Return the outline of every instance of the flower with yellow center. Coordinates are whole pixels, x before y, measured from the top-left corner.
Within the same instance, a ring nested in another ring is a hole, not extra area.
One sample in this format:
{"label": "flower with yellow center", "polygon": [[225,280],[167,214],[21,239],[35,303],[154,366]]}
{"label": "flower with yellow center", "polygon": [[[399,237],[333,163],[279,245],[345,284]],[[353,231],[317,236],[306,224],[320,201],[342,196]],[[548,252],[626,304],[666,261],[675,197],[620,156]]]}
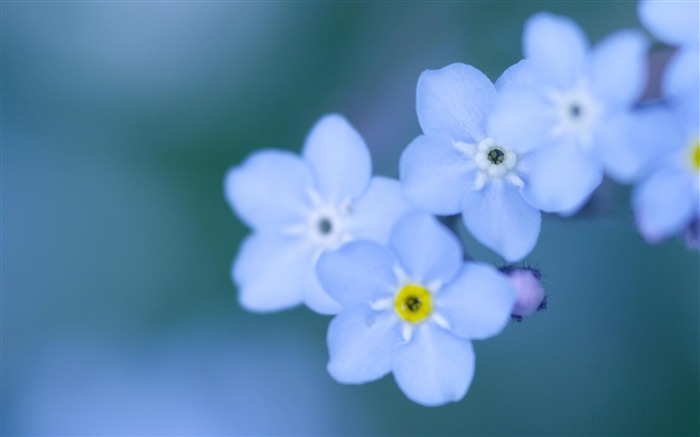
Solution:
{"label": "flower with yellow center", "polygon": [[342,383],[357,384],[372,381],[392,372],[401,390],[414,402],[431,406],[459,400],[466,394],[474,373],[474,355],[470,340],[487,338],[500,332],[507,323],[515,301],[515,292],[506,277],[491,266],[463,261],[461,245],[454,235],[434,218],[416,211],[401,218],[390,234],[388,247],[366,241],[354,241],[333,252],[324,253],[318,261],[317,272],[320,281],[329,294],[344,307],[330,324],[327,338],[330,358],[327,368],[333,378]]}

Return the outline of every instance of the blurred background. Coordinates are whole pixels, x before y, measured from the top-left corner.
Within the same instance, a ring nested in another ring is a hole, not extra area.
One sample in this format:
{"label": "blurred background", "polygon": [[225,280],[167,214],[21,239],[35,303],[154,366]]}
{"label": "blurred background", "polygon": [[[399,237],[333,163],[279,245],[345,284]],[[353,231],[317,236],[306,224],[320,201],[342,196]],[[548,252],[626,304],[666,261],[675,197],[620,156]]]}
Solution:
{"label": "blurred background", "polygon": [[[644,243],[634,229],[627,188],[604,182],[591,208],[570,220],[547,215],[538,246],[526,261],[543,269],[550,308],[508,328],[498,337],[475,344],[478,370],[464,401],[433,409],[408,402],[390,377],[357,387],[335,383],[326,372],[325,332],[329,319],[302,308],[271,315],[250,314],[240,308],[228,272],[247,229],[229,210],[221,190],[225,171],[259,148],[274,147],[299,151],[309,127],[324,113],[341,112],[357,127],[371,148],[376,173],[397,177],[399,153],[420,131],[415,114],[415,86],[420,72],[458,62],[474,64],[493,79],[521,57],[521,28],[529,15],[543,9],[574,17],[594,41],[621,27],[638,26],[635,2],[293,2],[5,2],[1,3],[2,71],[2,435],[696,435],[700,428],[700,258],[677,239],[653,247]],[[498,257],[466,236],[467,249],[477,258],[499,264]]]}

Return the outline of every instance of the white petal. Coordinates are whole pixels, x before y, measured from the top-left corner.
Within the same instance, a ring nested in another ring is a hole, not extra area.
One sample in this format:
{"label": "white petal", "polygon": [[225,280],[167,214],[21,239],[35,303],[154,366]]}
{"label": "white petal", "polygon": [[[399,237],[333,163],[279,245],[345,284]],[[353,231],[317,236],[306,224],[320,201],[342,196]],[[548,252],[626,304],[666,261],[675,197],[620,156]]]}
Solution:
{"label": "white petal", "polygon": [[537,241],[540,232],[541,214],[522,199],[518,188],[504,181],[500,180],[488,184],[481,190],[469,192],[464,196],[462,217],[466,227],[477,240],[497,253],[510,262],[518,261],[531,252]]}
{"label": "white petal", "polygon": [[485,135],[486,117],[495,102],[496,95],[494,86],[488,78],[476,68],[465,64],[455,63],[438,70],[426,70],[420,76],[417,87],[417,99],[416,104],[418,119],[424,134],[444,135],[453,140],[469,142],[479,142]]}
{"label": "white petal", "polygon": [[634,103],[641,96],[647,81],[647,56],[648,44],[646,39],[641,32],[634,30],[623,30],[614,33],[597,44],[591,58],[591,74],[592,86],[596,94],[602,100],[625,108]]}
{"label": "white petal", "polygon": [[530,164],[529,179],[522,192],[528,203],[543,211],[554,212],[567,215],[576,212],[586,201],[601,182],[603,176],[602,163],[599,157],[591,152],[587,152],[569,144],[562,144],[542,148],[533,153]]}
{"label": "white petal", "polygon": [[638,13],[641,22],[652,34],[662,41],[670,45],[697,44],[700,37],[700,4],[696,1],[668,1],[647,0],[639,2]]}
{"label": "white petal", "polygon": [[508,322],[517,297],[514,289],[506,277],[490,265],[472,262],[467,262],[459,276],[441,291],[438,296],[439,300],[436,310],[448,321],[452,331],[457,335],[466,339],[483,339],[494,336],[501,332]]}
{"label": "white petal", "polygon": [[347,244],[335,251],[324,253],[318,261],[316,270],[320,282],[328,293],[338,302],[345,307],[384,297],[388,297],[397,285],[393,269],[397,262],[393,253],[383,246],[369,241],[355,241]]}
{"label": "white petal", "polygon": [[368,148],[360,135],[348,122],[343,116],[332,114],[323,117],[314,125],[305,142],[302,155],[309,163],[316,178],[320,192],[325,199],[339,202],[345,198],[354,198],[360,195],[366,188],[371,176],[371,160]]}
{"label": "white petal", "polygon": [[399,260],[412,280],[424,285],[434,282],[446,283],[456,274],[461,266],[463,252],[461,243],[446,227],[442,225],[433,217],[421,212],[414,212],[406,215],[398,221],[390,237],[390,248],[394,250],[398,256]]}
{"label": "white petal", "polygon": [[234,262],[232,270],[232,277],[239,290],[239,300],[242,306],[251,311],[270,312],[289,308],[302,303],[304,290],[310,286],[313,276],[313,247],[303,239],[255,233],[245,239]]}
{"label": "white petal", "polygon": [[314,185],[313,176],[307,164],[297,156],[287,151],[275,150],[263,150],[253,154],[240,165],[229,169],[225,179],[225,192],[227,200],[235,212],[250,226],[256,229],[275,230],[302,221],[309,208],[309,202],[307,196],[308,189]]}
{"label": "white petal", "polygon": [[440,328],[429,323],[423,323],[416,328],[410,341],[397,347],[394,362],[394,374],[397,384],[410,400],[425,406],[436,406],[451,402],[459,401],[465,396],[473,378],[475,367],[475,355],[470,342],[456,337]]}
{"label": "white petal", "polygon": [[413,140],[403,152],[400,161],[400,178],[406,197],[419,207],[432,213],[442,215],[455,214],[460,212],[462,194],[473,185],[475,164],[461,152],[456,149],[449,138],[439,135],[422,135]]}
{"label": "white petal", "polygon": [[371,180],[367,190],[352,206],[351,218],[347,226],[350,233],[359,239],[369,239],[384,244],[388,243],[389,235],[397,220],[403,215],[414,208],[403,195],[400,183],[390,178],[375,176]]}
{"label": "white petal", "polygon": [[531,61],[536,72],[536,76],[540,77],[542,82],[561,87],[567,88],[574,84],[576,77],[580,74],[588,49],[587,38],[579,26],[572,19],[543,12],[534,15],[526,21],[523,39],[523,49],[525,58]]}
{"label": "white petal", "polygon": [[365,305],[358,305],[336,316],[330,323],[327,338],[330,358],[327,368],[332,377],[339,382],[349,384],[359,384],[378,379],[390,372],[392,365],[392,360],[395,346],[401,341],[400,324],[396,315],[389,311],[375,312]]}

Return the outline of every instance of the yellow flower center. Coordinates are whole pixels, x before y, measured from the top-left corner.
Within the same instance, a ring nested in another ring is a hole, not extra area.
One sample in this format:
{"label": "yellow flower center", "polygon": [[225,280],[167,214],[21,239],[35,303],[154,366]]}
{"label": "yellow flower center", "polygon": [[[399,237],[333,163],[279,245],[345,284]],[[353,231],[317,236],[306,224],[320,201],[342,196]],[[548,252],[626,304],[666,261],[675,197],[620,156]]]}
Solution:
{"label": "yellow flower center", "polygon": [[399,291],[396,297],[395,305],[397,313],[405,320],[412,323],[417,323],[422,321],[431,313],[432,307],[430,291],[423,287],[415,284],[408,284]]}
{"label": "yellow flower center", "polygon": [[691,147],[691,161],[693,165],[696,170],[700,171],[700,138],[697,138]]}

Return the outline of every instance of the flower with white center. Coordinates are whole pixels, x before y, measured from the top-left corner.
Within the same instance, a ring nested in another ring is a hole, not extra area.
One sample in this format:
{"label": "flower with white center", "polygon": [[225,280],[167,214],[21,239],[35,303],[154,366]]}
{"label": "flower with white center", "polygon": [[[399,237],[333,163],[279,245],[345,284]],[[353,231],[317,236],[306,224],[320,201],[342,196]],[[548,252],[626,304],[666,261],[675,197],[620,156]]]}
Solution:
{"label": "flower with white center", "polygon": [[315,263],[323,252],[335,249],[359,237],[383,243],[387,241],[390,230],[397,219],[411,208],[402,195],[397,181],[382,177],[371,177],[371,164],[369,152],[362,138],[344,118],[338,115],[328,115],[318,120],[307,137],[301,157],[283,150],[265,150],[254,153],[242,164],[231,169],[225,177],[225,195],[232,209],[254,231],[243,243],[232,268],[232,278],[239,289],[239,299],[242,306],[253,311],[275,311],[292,307],[303,302],[314,311],[326,314],[336,313],[340,308],[339,304],[322,289],[315,275]]}
{"label": "flower with white center", "polygon": [[505,276],[489,265],[462,261],[462,246],[451,232],[426,213],[415,212],[406,215],[398,221],[390,237],[388,246],[366,241],[352,242],[333,252],[327,252],[320,259],[317,266],[318,277],[325,288],[344,308],[331,322],[327,338],[330,358],[327,368],[332,377],[341,383],[359,384],[376,380],[392,372],[399,387],[411,401],[430,407],[461,400],[468,390],[474,374],[475,356],[470,340],[488,338],[501,332],[508,322],[516,297],[515,292]]}
{"label": "flower with white center", "polygon": [[511,262],[522,259],[533,249],[540,234],[541,213],[525,201],[521,194],[528,185],[531,153],[516,148],[491,133],[488,128],[488,119],[497,101],[497,90],[504,86],[511,86],[525,80],[520,63],[504,72],[495,85],[482,73],[472,66],[456,63],[435,71],[429,70],[422,73],[417,84],[417,115],[424,134],[416,138],[403,152],[400,162],[400,178],[406,197],[423,210],[434,214],[445,215],[461,213],[465,226],[477,240]]}
{"label": "flower with white center", "polygon": [[489,121],[489,127],[492,133],[515,149],[523,151],[535,151],[530,167],[529,183],[522,192],[531,204],[544,211],[567,215],[576,212],[586,201],[602,180],[604,168],[615,179],[628,181],[639,168],[633,156],[634,166],[626,158],[627,149],[640,138],[633,134],[641,122],[631,113],[632,105],[641,96],[646,79],[646,60],[647,42],[640,32],[629,30],[619,31],[600,42],[594,49],[590,49],[585,35],[577,24],[570,19],[540,12],[526,22],[523,40],[526,67],[529,71],[529,82],[523,85],[510,87],[500,93],[498,106]]}

